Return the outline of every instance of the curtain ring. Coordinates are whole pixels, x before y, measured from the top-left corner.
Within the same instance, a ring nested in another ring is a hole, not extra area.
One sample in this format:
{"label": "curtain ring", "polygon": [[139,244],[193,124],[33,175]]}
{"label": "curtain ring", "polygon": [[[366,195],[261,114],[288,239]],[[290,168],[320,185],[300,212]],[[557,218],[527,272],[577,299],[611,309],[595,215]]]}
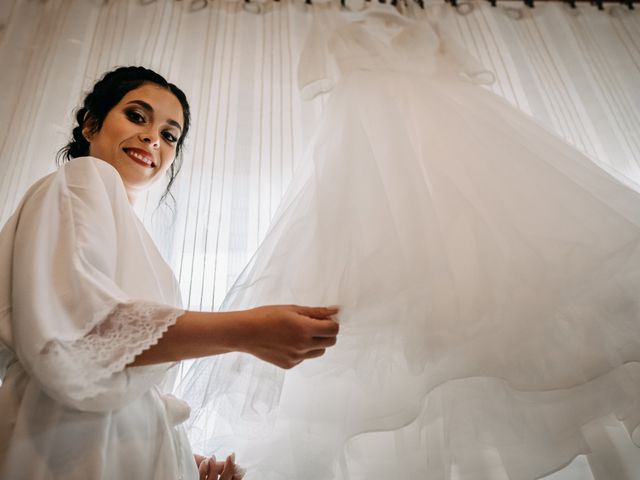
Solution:
{"label": "curtain ring", "polygon": [[515,20],[520,20],[524,17],[524,13],[522,9],[518,7],[506,6],[502,6],[503,12],[509,17]]}
{"label": "curtain ring", "polygon": [[139,3],[144,6],[149,5],[157,1],[155,0],[139,0]]}
{"label": "curtain ring", "polygon": [[191,0],[190,7],[190,11],[194,12],[205,9],[208,5],[208,0]]}
{"label": "curtain ring", "polygon": [[252,2],[249,0],[244,0],[243,5],[243,9],[248,12],[255,14],[259,14],[262,13],[263,9],[262,5],[260,3],[256,2]]}
{"label": "curtain ring", "polygon": [[[353,12],[363,11],[367,9],[367,4],[366,0],[341,0],[342,8],[347,10]],[[359,8],[357,7],[360,3]]]}
{"label": "curtain ring", "polygon": [[470,14],[474,9],[474,4],[470,2],[466,1],[463,1],[458,3],[455,9],[458,14],[464,16]]}
{"label": "curtain ring", "polygon": [[[612,5],[607,11],[608,14],[612,17],[617,18],[621,18],[624,16],[625,12],[624,7],[621,5]],[[632,5],[630,2],[628,5]],[[623,4],[622,0],[620,3]]]}

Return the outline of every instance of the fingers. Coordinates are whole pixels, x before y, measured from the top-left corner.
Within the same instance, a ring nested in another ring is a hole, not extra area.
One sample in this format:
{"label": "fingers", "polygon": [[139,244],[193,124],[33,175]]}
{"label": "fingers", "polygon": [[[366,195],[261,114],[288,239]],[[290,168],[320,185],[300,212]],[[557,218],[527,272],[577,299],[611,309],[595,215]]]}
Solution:
{"label": "fingers", "polygon": [[312,335],[314,337],[326,338],[331,337],[335,337],[338,335],[340,327],[338,323],[332,320],[326,320],[322,321],[316,321],[311,325]]}
{"label": "fingers", "polygon": [[199,480],[242,480],[246,472],[246,471],[235,464],[235,453],[233,453],[223,462],[217,462],[215,456],[205,457],[196,454],[194,457],[198,466],[199,476]]}
{"label": "fingers", "polygon": [[236,455],[232,454],[225,461],[223,469],[219,478],[219,480],[232,480],[234,474],[235,468],[234,464],[235,456]]}
{"label": "fingers", "polygon": [[325,348],[320,348],[322,349],[318,349],[312,350],[310,351],[305,354],[305,359],[307,359],[316,358],[322,356],[325,352]]}
{"label": "fingers", "polygon": [[[319,321],[315,318],[306,321],[306,335],[308,335],[304,341],[305,345],[302,349],[302,359],[316,358],[325,353],[325,349],[331,347],[337,343],[337,337],[340,328],[338,323],[332,319],[326,319]],[[301,308],[320,309],[329,310],[322,307],[303,307]]]}
{"label": "fingers", "polygon": [[334,335],[333,337],[314,337],[313,342],[312,349],[325,348],[331,347],[332,346],[336,344],[337,339]]}
{"label": "fingers", "polygon": [[203,458],[200,463],[198,470],[199,476],[199,480],[205,480],[213,478],[217,479],[217,474],[215,470],[215,456],[208,458]]}
{"label": "fingers", "polygon": [[220,475],[219,480],[241,480],[245,474],[245,470],[239,467],[235,463],[235,453],[232,453],[226,460],[223,467]]}
{"label": "fingers", "polygon": [[339,307],[311,307],[292,305],[275,305],[255,308],[253,312],[260,321],[255,323],[258,334],[252,337],[243,348],[248,352],[263,360],[285,369],[292,368],[308,358],[312,358],[322,355],[325,349],[334,345],[340,328],[333,316],[339,311]]}
{"label": "fingers", "polygon": [[337,314],[339,311],[339,307],[315,307],[299,306],[295,305],[297,306],[293,306],[296,312],[303,315],[316,319],[321,319],[319,320],[327,319],[333,315]]}
{"label": "fingers", "polygon": [[[296,313],[306,320],[305,323],[305,327],[312,338],[313,337],[335,337],[339,332],[340,327],[336,320],[331,315],[337,314],[338,309],[336,308],[331,309],[322,307],[305,307],[293,306],[297,309]],[[319,311],[328,312],[335,312],[327,316],[322,316],[318,313]],[[304,312],[309,311],[313,309],[315,317]]]}

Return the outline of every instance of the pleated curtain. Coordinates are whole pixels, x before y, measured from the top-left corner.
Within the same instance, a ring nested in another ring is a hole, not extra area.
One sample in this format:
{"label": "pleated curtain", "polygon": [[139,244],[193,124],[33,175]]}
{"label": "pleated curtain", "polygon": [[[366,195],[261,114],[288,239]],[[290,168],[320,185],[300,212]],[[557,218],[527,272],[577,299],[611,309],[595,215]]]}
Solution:
{"label": "pleated curtain", "polygon": [[[6,220],[31,182],[55,169],[55,152],[69,139],[74,112],[88,89],[103,73],[119,65],[142,65],[155,69],[186,91],[192,107],[193,128],[185,148],[184,167],[173,189],[176,207],[156,209],[160,187],[136,207],[179,277],[189,309],[214,309],[265,233],[327,99],[301,100],[296,83],[296,64],[310,27],[314,8],[302,0],[260,3],[258,12],[249,11],[241,1],[141,0],[4,0],[0,6],[0,221]],[[593,159],[613,166],[623,174],[640,182],[640,14],[621,5],[607,4],[604,12],[580,2],[575,10],[556,2],[538,2],[533,10],[518,2],[502,2],[495,8],[480,0],[463,4],[444,18],[447,26],[460,42],[496,74],[497,82],[489,88],[566,139]]]}

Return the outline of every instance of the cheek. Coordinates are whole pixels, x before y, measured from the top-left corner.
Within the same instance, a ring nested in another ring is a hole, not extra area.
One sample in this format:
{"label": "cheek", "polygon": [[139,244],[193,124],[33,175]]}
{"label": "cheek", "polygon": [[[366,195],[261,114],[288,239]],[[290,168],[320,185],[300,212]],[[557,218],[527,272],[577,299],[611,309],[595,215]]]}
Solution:
{"label": "cheek", "polygon": [[103,154],[112,152],[113,150],[117,149],[118,141],[118,132],[112,127],[107,126],[103,126],[103,127],[91,143],[92,150],[98,151]]}
{"label": "cheek", "polygon": [[112,128],[111,133],[111,138],[114,148],[118,148],[120,144],[129,138],[135,135],[136,131],[128,125],[118,124]]}
{"label": "cheek", "polygon": [[170,149],[164,152],[163,153],[163,157],[162,166],[161,170],[163,174],[170,170],[171,166],[175,161],[175,150],[170,150]]}
{"label": "cheek", "polygon": [[172,164],[175,160],[177,154],[175,148],[173,148],[169,146],[166,146],[163,152],[163,159],[165,164]]}
{"label": "cheek", "polygon": [[92,139],[90,143],[89,150],[92,155],[103,159],[107,159],[109,151],[108,147],[110,143],[105,135],[101,133]]}

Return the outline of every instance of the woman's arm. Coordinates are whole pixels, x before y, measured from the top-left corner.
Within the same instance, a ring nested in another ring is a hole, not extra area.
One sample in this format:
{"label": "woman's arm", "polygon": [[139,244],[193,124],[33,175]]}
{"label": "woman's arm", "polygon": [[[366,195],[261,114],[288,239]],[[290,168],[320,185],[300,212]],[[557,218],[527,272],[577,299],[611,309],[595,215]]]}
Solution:
{"label": "woman's arm", "polygon": [[229,312],[199,312],[189,311],[178,318],[176,323],[161,337],[158,343],[141,353],[127,366],[140,366],[215,355],[234,351],[248,353],[282,368],[291,368],[306,359],[322,356],[326,348],[335,344],[339,328],[338,324],[332,317],[339,312],[337,308],[290,306],[266,306],[243,311]]}

